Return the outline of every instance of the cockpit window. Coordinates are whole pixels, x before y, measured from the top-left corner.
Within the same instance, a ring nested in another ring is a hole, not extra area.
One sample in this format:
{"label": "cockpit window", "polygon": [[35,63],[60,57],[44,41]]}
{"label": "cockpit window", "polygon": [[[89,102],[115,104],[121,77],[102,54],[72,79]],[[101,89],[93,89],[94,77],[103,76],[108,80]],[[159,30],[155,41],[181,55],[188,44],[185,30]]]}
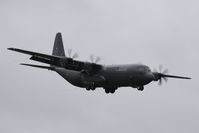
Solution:
{"label": "cockpit window", "polygon": [[147,66],[145,66],[144,71],[149,72],[151,71],[149,67]]}
{"label": "cockpit window", "polygon": [[150,72],[151,71],[149,67],[147,66],[142,66],[138,68],[139,71],[146,72]]}

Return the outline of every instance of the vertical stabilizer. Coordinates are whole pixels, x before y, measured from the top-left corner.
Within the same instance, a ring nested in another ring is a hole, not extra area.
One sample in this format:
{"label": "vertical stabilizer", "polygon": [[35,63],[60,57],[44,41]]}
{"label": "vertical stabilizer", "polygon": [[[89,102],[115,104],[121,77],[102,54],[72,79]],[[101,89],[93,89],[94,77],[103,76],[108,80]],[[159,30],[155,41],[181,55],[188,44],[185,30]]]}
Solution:
{"label": "vertical stabilizer", "polygon": [[57,33],[55,39],[54,44],[53,51],[52,55],[61,56],[65,56],[64,48],[62,38],[61,33]]}

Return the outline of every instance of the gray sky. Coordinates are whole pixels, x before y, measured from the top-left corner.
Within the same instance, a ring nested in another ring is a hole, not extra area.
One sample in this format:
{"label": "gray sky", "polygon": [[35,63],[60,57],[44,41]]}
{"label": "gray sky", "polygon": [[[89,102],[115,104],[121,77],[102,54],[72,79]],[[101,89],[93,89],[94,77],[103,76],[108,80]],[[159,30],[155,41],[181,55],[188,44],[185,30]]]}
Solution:
{"label": "gray sky", "polygon": [[[198,59],[199,55],[199,24],[199,2],[195,0],[120,0],[62,0],[64,1],[56,0],[34,0],[30,1],[22,0],[15,1],[7,0],[1,0],[0,3],[0,51],[1,68],[0,85],[0,132],[7,133],[52,133],[57,132],[64,133],[68,132],[73,133],[81,132],[86,133],[112,133],[122,133],[120,132],[130,133],[134,132],[139,133],[177,133],[195,133],[199,132],[199,92],[198,83],[199,63]],[[136,63],[141,62],[148,65],[152,68],[158,68],[159,63],[168,68],[170,73],[185,76],[191,76],[193,80],[183,80],[171,79],[160,87],[156,82],[152,83],[145,87],[145,91],[140,92],[132,88],[119,88],[114,95],[108,95],[100,88],[95,91],[90,91],[72,86],[56,73],[45,70],[20,66],[18,64],[23,62],[30,63],[29,56],[12,52],[5,50],[9,47],[14,47],[51,54],[55,35],[58,32],[62,32],[65,49],[71,48],[80,55],[80,60],[89,60],[89,54],[99,55],[102,59],[101,64],[107,64]]]}

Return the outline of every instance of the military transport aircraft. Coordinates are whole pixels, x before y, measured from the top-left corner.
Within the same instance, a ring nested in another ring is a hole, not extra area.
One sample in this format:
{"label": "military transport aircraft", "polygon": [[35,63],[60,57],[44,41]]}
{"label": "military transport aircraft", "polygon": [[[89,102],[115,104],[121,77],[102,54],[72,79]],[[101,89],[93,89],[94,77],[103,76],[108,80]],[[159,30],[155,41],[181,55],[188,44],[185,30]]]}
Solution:
{"label": "military transport aircraft", "polygon": [[49,64],[49,66],[45,66],[30,64],[20,64],[22,65],[51,70],[56,72],[59,74],[70,83],[75,86],[82,87],[80,88],[85,88],[88,90],[94,90],[99,87],[103,87],[106,93],[114,93],[117,88],[122,87],[131,87],[136,88],[140,91],[144,91],[144,85],[146,85],[153,81],[159,81],[160,85],[164,79],[166,82],[168,77],[169,78],[191,79],[192,78],[171,75],[165,74],[169,71],[166,69],[161,73],[162,66],[160,66],[160,72],[154,71],[153,73],[148,66],[140,64],[116,65],[102,65],[97,63],[100,59],[98,56],[94,61],[94,56],[90,56],[92,62],[87,62],[81,61],[74,59],[79,55],[75,54],[72,55],[72,50],[68,50],[69,57],[65,56],[65,53],[61,33],[57,33],[55,39],[53,51],[51,55],[40,53],[14,48],[7,48],[10,50],[26,54],[31,55],[30,61],[32,60],[44,63]]}

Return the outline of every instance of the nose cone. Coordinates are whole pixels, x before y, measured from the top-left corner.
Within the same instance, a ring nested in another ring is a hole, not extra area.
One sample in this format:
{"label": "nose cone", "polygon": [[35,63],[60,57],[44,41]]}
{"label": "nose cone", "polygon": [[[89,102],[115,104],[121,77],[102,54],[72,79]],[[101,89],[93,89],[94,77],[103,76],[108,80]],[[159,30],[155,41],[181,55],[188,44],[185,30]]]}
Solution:
{"label": "nose cone", "polygon": [[154,80],[154,75],[150,72],[148,72],[144,74],[140,80],[142,85],[145,85],[149,83]]}
{"label": "nose cone", "polygon": [[158,81],[160,78],[160,73],[156,72],[152,72],[152,73],[154,77],[154,81]]}
{"label": "nose cone", "polygon": [[153,81],[155,78],[153,74],[154,73],[148,72],[146,75],[146,79],[149,81]]}

